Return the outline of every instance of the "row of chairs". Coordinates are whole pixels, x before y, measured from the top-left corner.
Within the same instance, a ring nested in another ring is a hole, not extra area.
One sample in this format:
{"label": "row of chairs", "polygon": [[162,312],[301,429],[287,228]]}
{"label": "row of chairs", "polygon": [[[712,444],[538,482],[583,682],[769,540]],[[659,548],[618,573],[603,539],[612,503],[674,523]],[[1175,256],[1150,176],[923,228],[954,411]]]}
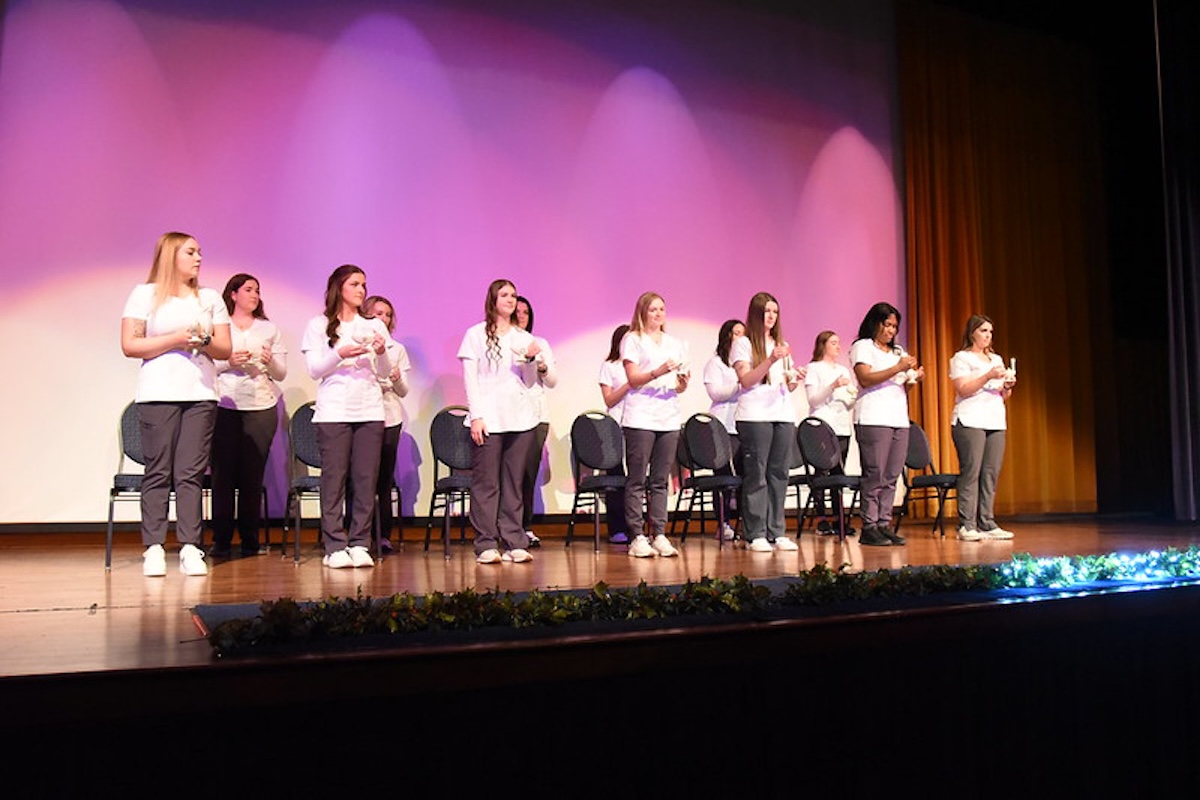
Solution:
{"label": "row of chairs", "polygon": [[[727,500],[741,489],[742,478],[733,473],[732,441],[720,421],[703,412],[691,416],[682,428],[678,456],[682,476],[671,533],[681,517],[683,521],[681,541],[685,539],[695,506],[699,502],[700,528],[703,533],[708,511],[713,513],[719,533],[724,531]],[[571,461],[576,493],[568,524],[567,545],[571,544],[577,514],[581,511],[592,514],[594,548],[600,550],[600,500],[624,487],[623,462],[623,435],[617,422],[602,411],[588,411],[576,418],[571,428]],[[831,495],[840,539],[846,539],[844,492],[857,496],[861,476],[844,474],[840,444],[833,429],[820,418],[808,417],[797,426],[796,440],[799,469],[789,474],[789,491],[794,493],[799,511],[797,530],[803,530],[806,517],[814,510],[814,497]],[[917,502],[936,498],[938,506],[931,530],[945,537],[944,508],[957,482],[958,474],[938,472],[934,466],[928,440],[922,428],[912,421],[903,477],[906,491],[903,512],[897,516],[897,530]],[[800,487],[808,486],[808,500],[800,503]]]}
{"label": "row of chairs", "polygon": [[[105,570],[111,570],[114,530],[114,517],[115,503],[123,501],[140,501],[144,475],[140,473],[119,471],[114,475],[109,496],[106,531]],[[136,403],[129,403],[123,410],[120,422],[120,435],[122,451],[125,460],[143,467],[145,463],[141,441],[140,418]],[[265,488],[260,499],[262,519],[269,520],[269,507]],[[211,476],[206,473],[203,479],[202,490],[206,499],[211,497]],[[261,541],[268,549],[270,545],[270,532],[268,527]],[[173,490],[168,497],[174,498]]]}
{"label": "row of chairs", "polygon": [[[671,530],[682,516],[684,540],[698,502],[702,533],[710,510],[721,532],[724,528],[726,501],[740,490],[742,478],[734,473],[732,443],[722,423],[707,413],[697,413],[687,420],[681,432],[678,458],[683,474]],[[604,411],[589,411],[579,415],[571,426],[571,465],[576,491],[569,519],[566,545],[570,546],[578,513],[592,513],[594,549],[600,550],[600,503],[624,486],[624,436],[618,423]],[[430,549],[434,517],[441,511],[444,555],[450,559],[452,509],[458,508],[461,541],[466,541],[466,516],[469,497],[472,444],[466,422],[467,408],[459,405],[442,408],[431,422],[430,437],[434,468],[424,547]],[[843,474],[840,444],[828,423],[811,416],[797,425],[798,468],[789,478],[789,490],[796,493],[800,530],[813,504],[814,497],[828,493],[833,499],[840,539],[845,537],[844,492],[858,493],[859,476]],[[943,509],[958,476],[934,470],[927,438],[919,425],[911,423],[905,478],[905,508],[922,499],[937,498],[938,506],[933,529],[944,537]],[[296,409],[289,425],[290,461],[318,471],[321,466],[313,418],[315,403],[309,402]],[[296,529],[292,541],[295,563],[300,561],[301,500],[320,493],[320,477],[306,472],[291,478],[287,504]],[[142,475],[122,472],[115,475],[110,493],[106,547],[106,569],[111,567],[114,501],[139,498]],[[129,460],[143,465],[136,405],[128,405],[121,416],[122,451]],[[808,502],[799,504],[801,486],[809,488]],[[400,506],[399,488],[393,488],[392,502]],[[285,516],[283,545],[288,545],[288,524]],[[380,555],[380,536],[375,537],[376,558]],[[264,491],[263,519],[269,519]],[[374,515],[379,531],[379,508]]]}

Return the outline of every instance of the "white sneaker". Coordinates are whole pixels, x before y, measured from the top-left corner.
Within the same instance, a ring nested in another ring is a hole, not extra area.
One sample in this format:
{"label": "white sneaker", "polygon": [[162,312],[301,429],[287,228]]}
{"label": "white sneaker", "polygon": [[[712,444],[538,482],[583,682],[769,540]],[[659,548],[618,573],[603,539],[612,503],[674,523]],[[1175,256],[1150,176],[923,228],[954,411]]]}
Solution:
{"label": "white sneaker", "polygon": [[180,562],[180,571],[184,574],[190,576],[204,576],[208,574],[208,570],[203,551],[191,544],[186,544],[181,548],[179,556]]}
{"label": "white sneaker", "polygon": [[659,554],[651,544],[645,535],[637,535],[629,546],[628,551],[628,555],[639,558],[654,557]]}
{"label": "white sneaker", "polygon": [[351,561],[352,567],[373,567],[375,563],[367,548],[362,546],[351,546],[346,551]]}
{"label": "white sneaker", "polygon": [[504,552],[501,557],[502,561],[516,563],[524,563],[532,561],[534,557],[526,550],[518,548]]}
{"label": "white sneaker", "polygon": [[760,536],[753,539],[748,545],[748,549],[753,552],[764,552],[769,553],[774,551],[774,549],[769,541],[764,536]]}
{"label": "white sneaker", "polygon": [[797,551],[799,548],[796,543],[784,536],[780,536],[775,540],[774,545],[777,550],[784,551]]}
{"label": "white sneaker", "polygon": [[325,555],[322,562],[324,566],[335,569],[353,568],[354,564],[352,557],[346,549],[342,549]]}
{"label": "white sneaker", "polygon": [[980,532],[982,536],[988,539],[1001,540],[1008,540],[1014,538],[1014,534],[1011,532],[997,526],[996,528]]}
{"label": "white sneaker", "polygon": [[143,555],[143,575],[147,577],[161,577],[166,575],[165,551],[162,545],[156,544],[146,548]]}
{"label": "white sneaker", "polygon": [[958,539],[965,541],[980,541],[988,538],[987,536],[977,530],[969,529],[965,527],[960,527],[958,530]]}
{"label": "white sneaker", "polygon": [[502,559],[500,552],[496,548],[491,548],[479,553],[476,558],[477,563],[482,564],[492,564],[499,563]]}
{"label": "white sneaker", "polygon": [[539,537],[531,530],[526,530],[525,532],[527,537],[529,541],[530,546],[535,547],[539,546],[541,541]]}
{"label": "white sneaker", "polygon": [[736,534],[733,528],[727,523],[723,527],[721,534],[721,538],[726,541],[730,541],[735,540]]}
{"label": "white sneaker", "polygon": [[665,534],[659,534],[654,539],[651,546],[662,557],[673,557],[678,555],[678,550],[674,547]]}

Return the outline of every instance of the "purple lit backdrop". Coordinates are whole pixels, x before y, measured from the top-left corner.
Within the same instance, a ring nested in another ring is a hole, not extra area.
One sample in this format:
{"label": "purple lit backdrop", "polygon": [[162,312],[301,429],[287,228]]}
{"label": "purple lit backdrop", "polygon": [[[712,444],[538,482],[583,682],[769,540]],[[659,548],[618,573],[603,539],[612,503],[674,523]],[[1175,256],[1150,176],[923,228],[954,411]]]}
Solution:
{"label": "purple lit backdrop", "polygon": [[[194,232],[205,250],[204,283],[219,289],[232,272],[248,271],[261,278],[267,310],[289,338],[291,375],[285,385],[288,408],[314,397],[297,348],[305,320],[319,311],[325,277],[340,262],[364,266],[372,291],[392,298],[415,367],[399,476],[409,512],[424,513],[429,470],[425,431],[437,407],[464,399],[455,353],[463,330],[480,318],[484,290],[492,277],[509,276],[536,306],[537,332],[550,340],[562,365],[543,498],[547,511],[570,508],[567,430],[576,413],[600,405],[595,376],[613,326],[627,321],[638,293],[651,288],[667,297],[670,329],[688,339],[698,373],[724,318],[741,316],[751,293],[764,289],[779,295],[789,339],[804,358],[817,331],[829,326],[850,339],[867,305],[882,298],[903,305],[899,208],[892,156],[893,105],[890,3],[815,0],[787,19],[717,3],[379,2],[341,3],[10,2],[4,19],[0,69],[0,257],[6,313],[0,325],[6,374],[43,374],[10,400],[2,436],[23,458],[5,459],[7,486],[33,471],[62,479],[0,498],[0,522],[101,520],[109,477],[119,464],[114,421],[132,393],[137,364],[121,357],[116,339],[121,306],[131,286],[145,279],[154,238],[166,229]],[[684,401],[688,412],[708,406],[698,379]],[[270,466],[276,496],[283,481],[282,446]],[[70,424],[39,426],[49,411]]]}

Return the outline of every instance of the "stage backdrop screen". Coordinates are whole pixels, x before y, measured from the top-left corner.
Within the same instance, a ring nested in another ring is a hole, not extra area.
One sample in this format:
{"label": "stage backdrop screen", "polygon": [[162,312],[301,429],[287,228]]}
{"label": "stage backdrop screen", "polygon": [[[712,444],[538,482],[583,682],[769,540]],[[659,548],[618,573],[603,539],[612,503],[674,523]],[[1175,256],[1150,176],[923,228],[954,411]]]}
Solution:
{"label": "stage backdrop screen", "polygon": [[[536,507],[555,514],[571,507],[568,427],[578,412],[603,406],[596,378],[614,327],[630,319],[637,295],[650,289],[665,296],[669,331],[689,342],[693,381],[682,402],[686,415],[710,405],[701,376],[723,320],[744,316],[750,295],[763,289],[779,297],[785,334],[804,364],[817,332],[833,328],[848,346],[868,305],[883,299],[904,308],[891,4],[882,0],[798,0],[794,3],[559,0],[244,3],[231,0],[9,0],[0,28],[0,354],[5,381],[0,470],[0,524],[103,521],[111,477],[121,466],[117,419],[133,394],[139,364],[121,355],[118,334],[125,298],[148,274],[155,239],[168,229],[193,233],[203,247],[202,284],[218,289],[237,271],[260,279],[267,314],[283,329],[289,352],[284,402],[287,412],[316,396],[298,347],[305,322],[321,310],[326,277],[338,264],[356,263],[397,310],[396,338],[407,347],[413,365],[397,474],[406,514],[425,514],[432,468],[426,431],[438,408],[465,400],[457,351],[464,330],[481,319],[486,286],[495,277],[510,277],[535,308],[535,332],[551,342],[561,381],[549,394],[551,426]],[[284,413],[268,471],[272,516],[281,515],[288,470]],[[136,504],[124,504],[119,519],[137,519]]]}

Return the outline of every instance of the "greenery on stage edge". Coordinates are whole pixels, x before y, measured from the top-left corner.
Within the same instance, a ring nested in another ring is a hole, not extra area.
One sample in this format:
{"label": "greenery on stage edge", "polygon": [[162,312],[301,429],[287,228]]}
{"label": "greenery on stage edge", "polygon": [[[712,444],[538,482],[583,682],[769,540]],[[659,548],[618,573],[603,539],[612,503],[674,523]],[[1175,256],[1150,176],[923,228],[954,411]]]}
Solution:
{"label": "greenery on stage edge", "polygon": [[765,616],[772,608],[820,606],[858,600],[923,596],[936,593],[1021,588],[1061,588],[1100,581],[1140,581],[1200,577],[1200,546],[1181,550],[1171,548],[1147,553],[1038,558],[1022,553],[1001,565],[909,567],[871,572],[855,572],[818,565],[788,581],[783,591],[777,594],[741,575],[726,580],[704,577],[677,587],[652,587],[643,582],[632,588],[614,589],[601,582],[585,592],[545,592],[538,589],[519,597],[510,591],[465,589],[451,594],[432,592],[419,597],[405,592],[379,601],[359,594],[354,598],[335,598],[301,604],[290,598],[261,602],[259,617],[226,621],[213,629],[208,640],[219,656],[260,647],[343,637],[499,627],[523,628],[586,621],[652,620],[687,616],[739,614],[753,618]]}

